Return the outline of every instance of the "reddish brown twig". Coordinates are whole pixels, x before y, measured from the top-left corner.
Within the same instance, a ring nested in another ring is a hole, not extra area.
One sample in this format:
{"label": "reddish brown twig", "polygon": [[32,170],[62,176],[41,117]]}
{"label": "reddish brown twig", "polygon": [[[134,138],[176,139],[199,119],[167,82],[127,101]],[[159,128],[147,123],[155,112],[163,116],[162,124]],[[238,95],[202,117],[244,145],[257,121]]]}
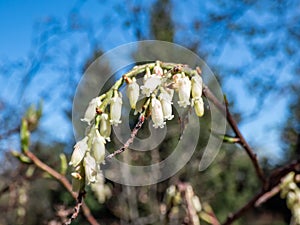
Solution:
{"label": "reddish brown twig", "polygon": [[230,125],[235,133],[235,137],[239,139],[239,143],[243,148],[246,152],[250,159],[255,169],[257,177],[261,180],[262,184],[262,188],[260,192],[256,195],[248,202],[236,212],[229,215],[226,221],[221,225],[227,225],[231,224],[236,220],[240,218],[245,212],[251,208],[256,207],[260,205],[264,202],[268,200],[275,195],[280,191],[280,180],[287,174],[292,171],[300,170],[300,160],[295,161],[290,164],[277,169],[272,172],[268,178],[264,174],[258,162],[256,155],[240,131],[237,124],[229,110],[227,101],[224,106],[215,96],[209,89],[207,86],[204,86],[203,91],[204,96],[212,102],[226,117],[227,121]]}
{"label": "reddish brown twig", "polygon": [[257,175],[262,182],[264,186],[266,181],[262,170],[258,162],[256,155],[240,131],[237,124],[229,110],[228,105],[226,102],[225,106],[219,101],[209,89],[207,86],[204,86],[203,91],[204,96],[208,99],[225,115],[228,122],[232,128],[235,134],[236,138],[240,139],[239,140],[238,144],[239,143],[244,149],[251,160],[254,167]]}
{"label": "reddish brown twig", "polygon": [[277,193],[279,192],[280,180],[290,172],[293,171],[300,171],[300,159],[289,164],[274,170],[266,181],[267,186],[263,187],[261,191],[261,192],[256,195],[247,203],[240,209],[234,213],[228,216],[227,220],[221,225],[228,225],[230,224],[241,217],[245,212],[251,208],[256,207],[267,201]]}
{"label": "reddish brown twig", "polygon": [[82,207],[84,195],[85,195],[85,191],[81,191],[78,195],[77,200],[77,202],[74,208],[74,211],[71,217],[68,221],[63,224],[66,225],[70,225],[74,219],[75,220],[78,216],[80,211],[81,206]]}
{"label": "reddish brown twig", "polygon": [[134,140],[134,139],[136,136],[138,132],[141,128],[145,120],[145,117],[142,115],[141,115],[137,123],[131,133],[131,135],[130,137],[122,147],[110,154],[105,158],[110,159],[123,152],[127,149]]}
{"label": "reddish brown twig", "polygon": [[271,198],[273,197],[280,192],[281,189],[279,185],[276,186],[269,191],[264,193],[263,195],[259,197],[255,203],[255,207],[259,207],[259,206],[267,201]]}
{"label": "reddish brown twig", "polygon": [[228,225],[232,223],[236,220],[240,218],[246,211],[253,207],[255,203],[263,194],[263,192],[260,192],[260,193],[256,195],[247,203],[237,211],[235,213],[231,214],[230,213],[228,217],[227,216],[227,220],[221,225]]}

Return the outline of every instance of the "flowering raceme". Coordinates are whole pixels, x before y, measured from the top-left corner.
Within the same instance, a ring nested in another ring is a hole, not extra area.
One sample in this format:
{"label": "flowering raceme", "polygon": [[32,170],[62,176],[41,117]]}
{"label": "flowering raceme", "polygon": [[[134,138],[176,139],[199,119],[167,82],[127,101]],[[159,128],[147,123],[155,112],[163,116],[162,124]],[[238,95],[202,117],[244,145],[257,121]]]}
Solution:
{"label": "flowering raceme", "polygon": [[[174,92],[178,94],[178,106],[184,108],[193,107],[197,116],[201,117],[204,113],[204,103],[202,97],[203,80],[197,70],[192,70],[183,65],[168,63],[157,62],[137,66],[127,73],[122,76],[106,93],[92,99],[89,103],[82,121],[87,122],[88,126],[85,136],[75,144],[73,153],[69,164],[75,169],[72,173],[73,183],[73,190],[78,191],[82,190],[86,184],[90,184],[97,183],[97,179],[103,177],[101,170],[101,165],[105,160],[106,143],[110,141],[111,130],[113,125],[116,126],[122,122],[122,109],[123,105],[122,96],[120,88],[124,83],[126,86],[126,94],[130,104],[130,108],[140,115],[139,118],[152,118],[154,128],[162,128],[166,125],[166,120],[172,120],[174,117],[172,110]],[[137,81],[141,74],[143,77],[143,85],[140,87]]]}

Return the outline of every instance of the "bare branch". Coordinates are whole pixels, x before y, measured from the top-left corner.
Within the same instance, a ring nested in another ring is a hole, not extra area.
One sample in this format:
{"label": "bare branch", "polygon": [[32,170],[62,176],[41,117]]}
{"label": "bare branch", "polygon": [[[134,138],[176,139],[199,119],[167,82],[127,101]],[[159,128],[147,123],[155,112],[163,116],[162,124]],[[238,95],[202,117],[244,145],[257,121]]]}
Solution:
{"label": "bare branch", "polygon": [[105,158],[110,159],[114,157],[119,154],[120,154],[125,151],[134,140],[134,139],[136,136],[138,132],[141,128],[144,122],[145,118],[143,115],[141,115],[137,123],[131,133],[131,135],[130,137],[123,146],[119,149],[110,154]]}
{"label": "bare branch", "polygon": [[248,143],[245,139],[238,127],[237,123],[234,119],[232,115],[229,110],[227,102],[225,106],[219,101],[209,89],[206,85],[203,89],[203,94],[225,115],[228,122],[232,128],[236,136],[239,140],[239,144],[243,147],[246,152],[251,160],[254,167],[257,175],[263,184],[264,186],[266,181],[264,175],[263,171],[260,166],[258,162],[256,154],[254,152]]}

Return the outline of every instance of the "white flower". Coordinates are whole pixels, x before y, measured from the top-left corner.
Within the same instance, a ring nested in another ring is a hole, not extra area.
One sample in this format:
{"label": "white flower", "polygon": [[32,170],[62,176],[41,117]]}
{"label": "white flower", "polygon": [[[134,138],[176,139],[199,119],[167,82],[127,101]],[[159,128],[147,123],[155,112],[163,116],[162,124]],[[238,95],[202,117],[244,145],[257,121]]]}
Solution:
{"label": "white flower", "polygon": [[132,78],[132,82],[127,85],[127,95],[129,99],[130,105],[132,109],[135,109],[136,105],[139,95],[139,85],[137,83],[135,78]]}
{"label": "white flower", "polygon": [[179,100],[178,102],[179,106],[184,107],[184,108],[188,105],[190,105],[190,100],[191,86],[191,82],[188,77],[184,76],[186,77],[178,78],[177,82],[178,84],[178,90]]}
{"label": "white flower", "polygon": [[98,130],[98,129],[95,128],[95,135],[92,143],[92,147],[91,152],[97,163],[99,164],[104,162],[105,154],[105,145],[106,141],[105,141],[104,137],[101,136]]}
{"label": "white flower", "polygon": [[157,66],[154,66],[153,70],[154,71],[152,72],[158,76],[162,76],[163,74],[163,70],[159,65],[155,65]]}
{"label": "white flower", "polygon": [[154,97],[156,96],[153,96],[151,100],[151,117],[154,124],[153,123],[153,127],[158,128],[158,127],[163,128],[165,124],[164,119],[162,107],[161,102]]}
{"label": "white flower", "polygon": [[163,99],[160,99],[160,100],[162,107],[164,119],[171,120],[174,118],[174,115],[172,115],[172,103]]}
{"label": "white flower", "polygon": [[110,141],[111,127],[110,121],[108,119],[108,114],[104,113],[103,112],[100,116],[100,132],[101,136],[102,136],[108,141]]}
{"label": "white flower", "polygon": [[161,103],[164,117],[164,119],[170,120],[174,118],[174,115],[172,115],[172,101],[174,90],[172,89],[167,88],[165,89],[161,89],[161,94],[159,95],[159,99]]}
{"label": "white flower", "polygon": [[202,95],[202,88],[203,82],[201,77],[197,75],[191,78],[191,82],[192,88],[191,86],[192,92],[192,97],[195,99],[199,99]]}
{"label": "white flower", "polygon": [[88,137],[84,137],[83,139],[79,141],[75,144],[74,148],[69,165],[72,165],[73,167],[77,167],[80,163],[84,157],[87,150],[88,150],[88,146],[87,141],[88,141]]}
{"label": "white flower", "polygon": [[93,183],[96,182],[97,172],[97,165],[95,159],[88,153],[87,153],[83,161],[83,165],[85,170],[85,175],[87,184]]}
{"label": "white flower", "polygon": [[194,103],[194,108],[197,116],[202,117],[204,113],[204,105],[203,100],[200,96],[200,98],[195,100]]}
{"label": "white flower", "polygon": [[101,105],[101,101],[99,97],[95,97],[97,98],[94,98],[90,101],[85,113],[84,118],[80,120],[86,122],[90,125],[90,123],[94,118],[96,114],[96,108]]}
{"label": "white flower", "polygon": [[160,98],[170,102],[172,102],[173,97],[174,93],[174,90],[169,88],[161,88],[161,90],[160,88],[161,92],[159,96]]}
{"label": "white flower", "polygon": [[122,97],[120,93],[116,92],[115,93],[113,98],[111,98],[110,109],[110,123],[113,125],[117,125],[122,122],[121,121],[120,118],[121,118],[122,104]]}
{"label": "white flower", "polygon": [[153,74],[145,78],[144,83],[144,84],[145,85],[141,86],[142,94],[146,95],[148,98],[154,90],[161,84],[161,77],[156,75],[157,74]]}

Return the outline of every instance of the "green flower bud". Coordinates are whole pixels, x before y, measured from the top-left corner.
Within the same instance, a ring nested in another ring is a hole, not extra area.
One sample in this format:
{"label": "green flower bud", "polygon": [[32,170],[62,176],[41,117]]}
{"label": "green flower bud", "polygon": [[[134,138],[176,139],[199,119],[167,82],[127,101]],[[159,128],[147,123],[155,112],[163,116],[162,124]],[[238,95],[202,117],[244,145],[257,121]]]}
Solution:
{"label": "green flower bud", "polygon": [[204,105],[203,100],[204,99],[200,98],[194,101],[194,107],[196,114],[198,117],[202,117],[204,114]]}

